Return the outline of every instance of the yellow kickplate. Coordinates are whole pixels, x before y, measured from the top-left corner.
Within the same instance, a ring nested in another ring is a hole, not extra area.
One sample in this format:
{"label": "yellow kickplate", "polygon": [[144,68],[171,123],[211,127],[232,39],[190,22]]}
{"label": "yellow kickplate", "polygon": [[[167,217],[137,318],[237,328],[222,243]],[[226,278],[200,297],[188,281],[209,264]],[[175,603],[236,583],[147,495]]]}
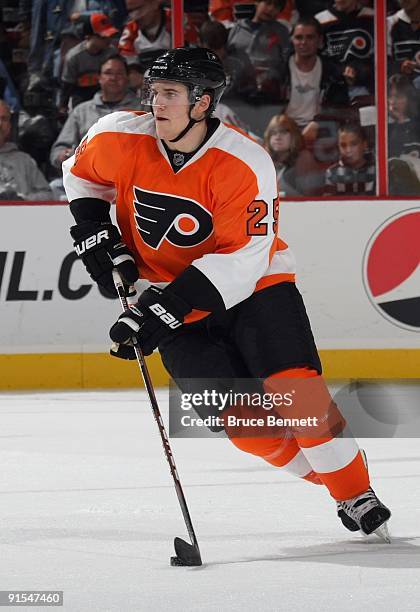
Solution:
{"label": "yellow kickplate", "polygon": [[[0,355],[0,390],[53,389],[140,387],[142,383],[140,372],[136,361],[125,361],[114,358],[104,353],[69,354],[14,354]],[[325,377],[329,380],[359,378],[400,379],[413,379],[420,378],[420,350],[412,349],[366,349],[362,350],[321,350],[320,353],[323,364]],[[146,359],[154,385],[158,387],[167,386],[169,378],[158,353],[155,353]]]}

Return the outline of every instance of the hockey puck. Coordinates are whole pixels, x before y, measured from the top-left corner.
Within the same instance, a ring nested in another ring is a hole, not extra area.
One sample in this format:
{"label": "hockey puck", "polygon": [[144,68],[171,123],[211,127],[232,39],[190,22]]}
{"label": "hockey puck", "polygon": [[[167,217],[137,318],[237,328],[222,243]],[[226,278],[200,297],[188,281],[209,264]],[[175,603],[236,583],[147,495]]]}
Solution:
{"label": "hockey puck", "polygon": [[178,556],[172,556],[170,559],[170,565],[173,566],[183,566],[185,565],[182,561]]}

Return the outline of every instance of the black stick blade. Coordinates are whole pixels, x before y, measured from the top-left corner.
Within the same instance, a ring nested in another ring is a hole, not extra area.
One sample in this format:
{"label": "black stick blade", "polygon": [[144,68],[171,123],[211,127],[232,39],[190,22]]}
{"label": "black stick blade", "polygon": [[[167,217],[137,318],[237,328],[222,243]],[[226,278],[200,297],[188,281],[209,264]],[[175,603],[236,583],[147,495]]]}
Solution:
{"label": "black stick blade", "polygon": [[176,555],[176,557],[171,557],[171,565],[176,566],[201,566],[202,562],[200,552],[198,546],[194,546],[188,543],[180,538],[176,537],[174,540],[174,544]]}

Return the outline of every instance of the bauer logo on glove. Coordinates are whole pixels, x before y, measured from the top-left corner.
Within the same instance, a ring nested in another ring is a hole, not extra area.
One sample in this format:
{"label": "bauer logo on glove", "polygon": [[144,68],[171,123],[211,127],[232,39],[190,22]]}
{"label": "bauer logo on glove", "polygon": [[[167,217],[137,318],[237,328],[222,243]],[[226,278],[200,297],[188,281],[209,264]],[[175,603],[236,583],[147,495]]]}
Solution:
{"label": "bauer logo on glove", "polygon": [[157,303],[150,306],[150,310],[172,329],[176,329],[182,325],[182,322],[178,321],[174,316],[169,313],[163,308],[161,304]]}
{"label": "bauer logo on glove", "polygon": [[138,344],[144,355],[150,355],[159,344],[163,338],[182,327],[186,315],[191,311],[191,307],[183,300],[167,289],[162,290],[154,286],[152,286],[143,292],[138,301],[129,311],[124,312],[110,330],[110,338],[122,348],[110,351],[112,355],[126,359],[131,357],[126,356],[129,352],[125,348],[131,344]]}
{"label": "bauer logo on glove", "polygon": [[89,221],[83,221],[69,229],[74,241],[74,247],[77,254],[82,260],[92,279],[110,296],[116,296],[116,292],[112,277],[112,269],[117,268],[124,282],[128,285],[133,284],[139,277],[137,268],[132,253],[122,241],[118,228],[109,222]]}
{"label": "bauer logo on glove", "polygon": [[94,235],[91,236],[85,240],[80,241],[79,243],[75,243],[75,249],[76,253],[80,256],[86,251],[101,243],[102,240],[109,240],[109,235],[107,230],[103,230]]}

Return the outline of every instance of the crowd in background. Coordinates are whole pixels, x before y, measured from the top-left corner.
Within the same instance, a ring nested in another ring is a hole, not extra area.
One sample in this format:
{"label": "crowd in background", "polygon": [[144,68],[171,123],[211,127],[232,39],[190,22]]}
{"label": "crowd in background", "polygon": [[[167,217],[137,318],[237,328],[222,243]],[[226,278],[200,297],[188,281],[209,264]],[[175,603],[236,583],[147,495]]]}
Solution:
{"label": "crowd in background", "polygon": [[[240,126],[268,150],[276,167],[280,191],[289,196],[362,196],[375,194],[375,83],[374,2],[358,0],[258,0],[252,3],[241,0],[185,0],[184,44],[208,47],[222,59],[228,79],[227,88],[215,115],[223,121]],[[140,104],[144,73],[156,57],[172,46],[170,1],[155,0],[0,0],[0,199],[63,199],[61,165],[73,152],[91,125],[103,115],[120,109],[149,110]],[[420,0],[388,0],[388,58],[389,162],[390,192],[400,196],[420,194],[420,127],[419,110],[420,70]]]}

